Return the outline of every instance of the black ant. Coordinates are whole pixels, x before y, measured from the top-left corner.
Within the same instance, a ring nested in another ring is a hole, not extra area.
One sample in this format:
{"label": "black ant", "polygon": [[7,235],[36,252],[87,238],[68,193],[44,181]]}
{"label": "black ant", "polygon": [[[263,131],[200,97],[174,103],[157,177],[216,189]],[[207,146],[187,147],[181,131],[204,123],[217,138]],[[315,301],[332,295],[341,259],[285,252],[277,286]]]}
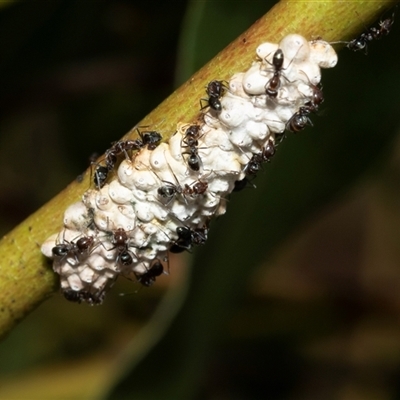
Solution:
{"label": "black ant", "polygon": [[94,242],[95,238],[92,236],[84,236],[82,237],[76,241],[76,246],[78,254],[80,254],[80,255],[89,253],[89,252],[93,247]]}
{"label": "black ant", "polygon": [[83,301],[87,302],[91,305],[97,304],[98,305],[102,303],[104,301],[105,293],[104,291],[100,291],[99,293],[94,294],[87,291],[82,290],[80,291],[75,291],[71,289],[63,290],[63,294],[65,298],[69,301],[76,302],[79,304]]}
{"label": "black ant", "polygon": [[105,166],[99,165],[95,168],[94,181],[95,185],[99,188],[103,187],[107,179],[108,175],[114,168],[117,161],[118,156],[123,153],[127,154],[128,151],[139,150],[144,146],[143,141],[139,139],[133,140],[122,140],[114,143],[105,153]]}
{"label": "black ant", "polygon": [[[272,59],[272,63],[267,60],[267,57],[265,57],[265,61],[273,67],[273,75],[265,85],[265,89],[266,95],[270,98],[276,98],[278,94],[278,91],[281,85],[281,78],[283,78],[287,81],[290,82],[287,77],[283,74],[283,70],[287,70],[293,61],[293,58],[285,69],[283,68],[284,58],[284,54],[281,49],[277,49],[274,54]],[[301,47],[297,50],[299,51]]]}
{"label": "black ant", "polygon": [[[222,109],[220,99],[228,89],[227,84],[223,81],[214,80],[209,82],[206,88],[206,92],[209,97],[206,99],[201,99],[200,102],[201,110],[209,106],[213,111],[220,112]],[[205,106],[202,105],[202,101],[206,102]]]}
{"label": "black ant", "polygon": [[156,277],[161,276],[159,275],[163,274],[164,270],[162,263],[158,260],[156,260],[150,268],[143,274],[138,275],[140,274],[135,273],[135,275],[139,283],[140,283],[144,286],[148,287],[152,285],[156,280]]}
{"label": "black ant", "polygon": [[[72,253],[77,259],[77,256],[89,252],[94,242],[95,238],[92,236],[83,236],[75,242],[73,241],[67,241],[64,237],[63,243],[59,243],[52,248],[52,252],[55,257],[61,260]],[[64,233],[65,235],[65,230]]]}
{"label": "black ant", "polygon": [[77,291],[70,289],[66,289],[68,290],[64,290],[63,293],[64,296],[68,301],[81,303],[84,298],[81,291]]}
{"label": "black ant", "polygon": [[67,242],[65,242],[61,244],[58,244],[52,248],[52,252],[54,257],[58,258],[62,258],[66,256],[75,250],[75,243]]}
{"label": "black ant", "polygon": [[179,192],[178,187],[169,182],[165,181],[162,182],[166,183],[168,184],[160,187],[159,187],[157,191],[160,196],[164,198],[169,199],[168,204],[170,200],[171,201],[175,194]]}
{"label": "black ant", "polygon": [[105,166],[99,165],[96,167],[94,177],[94,183],[99,189],[103,187],[107,179],[109,173],[114,169],[118,156],[123,153],[127,156],[127,152],[132,151],[138,151],[147,145],[149,150],[154,150],[158,145],[162,139],[162,135],[155,131],[140,132],[137,127],[137,131],[140,139],[128,140],[122,140],[114,143],[105,153]]}
{"label": "black ant", "polygon": [[198,180],[198,181],[193,183],[190,185],[185,184],[185,194],[194,198],[198,196],[199,195],[204,194],[208,188],[208,184],[209,183]]}
{"label": "black ant", "polygon": [[142,141],[143,145],[143,147],[147,145],[148,150],[154,150],[160,143],[162,139],[162,135],[156,131],[150,131],[140,132],[138,128],[136,129],[139,135]]}
{"label": "black ant", "polygon": [[390,17],[384,20],[379,22],[379,27],[371,27],[367,29],[356,38],[347,43],[346,47],[350,50],[354,51],[358,51],[363,50],[366,55],[368,54],[368,43],[374,40],[378,40],[385,36],[389,34],[394,21],[395,14],[397,10],[397,5],[395,9]]}
{"label": "black ant", "polygon": [[258,154],[253,154],[252,158],[250,160],[247,164],[244,169],[245,174],[248,175],[256,175],[259,171],[261,169],[262,157]]}
{"label": "black ant", "polygon": [[[262,162],[269,162],[275,153],[275,147],[272,140],[268,140],[268,141],[260,153],[254,154],[247,165],[245,166],[244,171],[247,175],[255,175],[260,171]],[[235,190],[238,191],[239,189]]]}
{"label": "black ant", "polygon": [[324,96],[321,88],[315,85],[311,85],[312,91],[313,91],[311,100],[305,103],[304,107],[308,109],[310,112],[314,112],[314,113],[318,112],[318,110],[320,105],[324,100]]}
{"label": "black ant", "polygon": [[192,170],[196,172],[200,170],[201,159],[198,153],[198,141],[201,127],[198,125],[190,125],[187,129],[184,137],[182,141],[189,150],[181,154],[189,154],[187,161],[188,165]]}
{"label": "black ant", "polygon": [[179,185],[175,185],[167,181],[162,181],[168,184],[158,188],[158,194],[165,198],[172,199],[175,194],[180,194],[184,196],[189,196],[193,198],[197,197],[199,195],[204,194],[208,187],[208,182],[199,181],[195,182],[191,185],[185,184],[184,187]]}
{"label": "black ant", "polygon": [[165,180],[161,180],[155,172],[153,171],[162,182],[166,184],[158,188],[157,193],[162,197],[168,199],[167,205],[177,193],[183,196],[186,203],[186,196],[189,196],[193,198],[197,197],[199,195],[204,194],[208,187],[208,183],[200,181],[194,182],[190,185],[186,184],[182,187],[179,182],[177,177],[173,171],[169,165],[170,171],[174,178],[176,182],[176,184]]}
{"label": "black ant", "polygon": [[283,50],[279,49],[273,54],[272,64],[271,64],[274,68],[273,77],[267,82],[265,86],[266,94],[271,98],[276,98],[281,84],[281,80],[284,58]]}
{"label": "black ant", "polygon": [[175,253],[179,253],[185,250],[190,250],[193,244],[198,245],[202,245],[206,242],[208,234],[208,229],[207,227],[192,229],[183,225],[182,227],[177,227],[176,230],[178,238],[175,242],[170,248],[170,252]]}
{"label": "black ant", "polygon": [[135,247],[133,246],[129,246],[129,237],[126,231],[122,228],[118,228],[113,234],[111,242],[114,246],[111,250],[116,249],[118,253],[117,260],[118,264],[118,260],[123,266],[128,266],[133,263],[133,259],[132,254],[137,258],[137,257],[133,252],[129,250],[129,247]]}
{"label": "black ant", "polygon": [[313,111],[314,107],[312,107],[305,105],[307,106],[300,107],[298,111],[290,118],[286,125],[286,129],[290,131],[295,133],[300,131],[304,129],[307,124],[311,125],[312,126],[313,125],[308,115]]}
{"label": "black ant", "polygon": [[187,147],[192,148],[190,147],[195,147],[198,145],[198,141],[200,133],[201,126],[199,125],[190,125],[186,130],[183,138],[182,141],[186,146]]}
{"label": "black ant", "polygon": [[201,160],[201,159],[198,153],[198,148],[194,146],[192,147],[190,147],[188,152],[181,153],[184,154],[188,154],[187,161],[188,165],[192,170],[197,172],[198,171],[200,170]]}
{"label": "black ant", "polygon": [[101,188],[104,186],[108,176],[109,171],[108,168],[100,165],[98,165],[95,170],[94,177],[94,183],[96,187]]}
{"label": "black ant", "polygon": [[274,155],[276,150],[274,144],[272,140],[268,140],[268,141],[263,148],[261,154],[262,160],[265,162],[269,162],[270,160]]}
{"label": "black ant", "polygon": [[198,154],[198,150],[195,148],[191,148],[190,150],[190,154],[187,160],[189,167],[194,171],[199,171],[200,169],[200,164],[201,160]]}
{"label": "black ant", "polygon": [[166,184],[158,188],[157,193],[162,197],[168,200],[166,204],[167,205],[170,203],[176,194],[185,195],[185,191],[183,187],[178,183],[176,185],[171,182],[163,180],[162,182]]}

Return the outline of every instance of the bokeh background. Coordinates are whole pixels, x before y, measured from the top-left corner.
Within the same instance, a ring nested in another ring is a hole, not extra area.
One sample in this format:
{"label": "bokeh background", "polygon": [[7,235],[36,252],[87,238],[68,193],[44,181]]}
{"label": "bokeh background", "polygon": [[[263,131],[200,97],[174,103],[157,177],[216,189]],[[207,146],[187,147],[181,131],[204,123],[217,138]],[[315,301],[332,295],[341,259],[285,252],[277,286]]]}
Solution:
{"label": "bokeh background", "polygon": [[[56,293],[24,320],[0,344],[0,398],[5,399],[379,399],[400,399],[400,120],[400,26],[396,21],[390,35],[370,45],[368,55],[341,50],[337,67],[323,72],[324,102],[320,116],[313,116],[314,126],[284,140],[272,162],[265,166],[255,182],[257,189],[249,188],[231,196],[227,215],[213,222],[208,243],[192,254],[170,259],[170,275],[160,277],[150,289],[131,282],[118,282],[100,308],[69,303]],[[94,154],[100,154],[131,128],[189,76],[272,7],[274,2],[212,0],[169,3],[159,0],[147,1],[109,0],[99,1],[55,0],[49,2],[36,1],[0,3],[0,233],[5,234],[84,171]]]}

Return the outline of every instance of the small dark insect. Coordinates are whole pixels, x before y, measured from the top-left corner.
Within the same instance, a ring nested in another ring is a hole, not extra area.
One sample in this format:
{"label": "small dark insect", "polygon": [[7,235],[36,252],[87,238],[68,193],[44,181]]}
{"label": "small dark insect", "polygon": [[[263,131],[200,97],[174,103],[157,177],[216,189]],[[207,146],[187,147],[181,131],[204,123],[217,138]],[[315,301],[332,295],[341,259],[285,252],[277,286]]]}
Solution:
{"label": "small dark insect", "polygon": [[108,175],[108,168],[100,165],[98,165],[95,170],[94,179],[94,183],[96,187],[101,188],[103,187],[107,179]]}
{"label": "small dark insect", "polygon": [[[206,92],[209,97],[206,99],[201,99],[200,102],[201,110],[207,107],[209,107],[216,112],[220,112],[222,109],[220,99],[228,89],[227,84],[223,81],[214,80],[209,82],[206,88]],[[202,101],[204,101],[207,103],[203,106]]]}
{"label": "small dark insect", "polygon": [[128,248],[135,246],[129,246],[129,237],[126,231],[122,228],[118,228],[113,234],[113,237],[111,243],[115,246],[109,250],[117,249],[118,254],[116,263],[120,262],[123,266],[127,266],[133,264],[133,259],[132,255],[137,258],[135,254]]}
{"label": "small dark insect", "polygon": [[[255,175],[259,172],[261,168],[261,164],[264,162],[269,162],[275,153],[275,147],[273,141],[269,140],[262,149],[261,153],[255,154],[254,153],[252,157],[245,167],[243,171],[244,171],[246,175]],[[244,182],[241,185],[245,188]],[[241,189],[236,189],[237,191]],[[238,183],[239,187],[242,187],[239,185]]]}
{"label": "small dark insect", "polygon": [[105,293],[104,291],[100,291],[99,293],[91,293],[87,291],[83,290],[79,291],[75,291],[71,289],[63,290],[63,294],[65,298],[69,301],[73,302],[77,302],[79,305],[83,300],[91,305],[98,305],[102,303],[104,301]]}
{"label": "small dark insect", "polygon": [[140,275],[136,275],[138,282],[147,287],[151,286],[156,280],[156,277],[161,276],[159,275],[163,274],[164,270],[162,263],[158,260],[156,260],[152,266],[145,273]]}
{"label": "small dark insect", "polygon": [[198,125],[191,125],[186,129],[185,134],[185,135],[182,140],[182,141],[186,146],[190,148],[195,147],[198,145],[198,141],[201,127]]}
{"label": "small dark insect", "polygon": [[178,237],[177,241],[171,246],[169,250],[173,253],[179,253],[185,250],[190,250],[192,245],[192,240],[191,229],[187,227],[178,227],[176,230]]}
{"label": "small dark insect", "polygon": [[282,49],[277,49],[273,56],[272,63],[274,70],[273,77],[269,80],[265,86],[266,94],[271,98],[275,98],[277,95],[281,84],[282,68],[283,70],[284,55]]}
{"label": "small dark insect", "polygon": [[259,171],[261,168],[261,164],[263,161],[262,156],[259,154],[253,154],[252,158],[250,160],[247,164],[244,169],[245,174],[248,175],[256,175]]}
{"label": "small dark insect", "polygon": [[74,250],[74,245],[69,243],[62,243],[64,244],[59,244],[52,248],[52,252],[55,257],[58,258],[62,258],[66,256],[71,252]]}
{"label": "small dark insect", "polygon": [[321,104],[322,104],[324,100],[324,96],[322,90],[322,88],[316,85],[310,85],[313,91],[312,98],[312,99],[310,102],[314,109],[313,111],[316,112]]}
{"label": "small dark insect", "polygon": [[94,242],[94,237],[92,236],[84,236],[79,239],[78,239],[76,243],[76,247],[79,253],[82,254],[89,251],[89,250],[92,246]]}
{"label": "small dark insect", "polygon": [[62,243],[56,244],[52,249],[53,256],[61,261],[69,255],[73,256],[77,259],[78,255],[81,255],[85,253],[88,253],[92,246],[94,242],[94,237],[90,236],[83,236],[75,242],[74,240],[68,241],[64,238]]}
{"label": "small dark insect", "polygon": [[368,43],[374,40],[378,40],[385,36],[389,34],[394,21],[395,14],[397,10],[397,5],[391,16],[382,21],[379,22],[378,27],[371,27],[367,29],[356,38],[347,43],[346,47],[353,51],[357,51],[364,50],[364,54],[367,55],[368,53]]}
{"label": "small dark insect", "polygon": [[120,251],[124,250],[126,248],[128,240],[129,240],[127,233],[123,228],[119,228],[113,233],[113,237],[112,242],[115,246],[114,248],[116,248]]}
{"label": "small dark insect", "polygon": [[105,185],[109,172],[113,170],[117,161],[118,156],[123,153],[125,153],[127,157],[127,152],[133,150],[138,150],[144,146],[141,140],[138,139],[134,140],[124,140],[116,142],[105,153],[105,165],[97,165],[94,175],[94,182],[95,186],[99,189]]}
{"label": "small dark insect", "polygon": [[197,228],[193,230],[185,226],[177,227],[176,231],[178,235],[178,238],[173,245],[168,249],[173,253],[179,253],[185,250],[190,250],[193,244],[196,245],[202,245],[206,242],[208,234],[208,228],[206,227],[201,228]]}
{"label": "small dark insect", "polygon": [[154,150],[158,145],[162,139],[161,134],[155,131],[150,131],[140,132],[138,128],[137,131],[140,139],[128,140],[122,140],[114,143],[105,153],[105,166],[99,165],[96,167],[94,177],[94,184],[100,189],[105,185],[109,172],[113,170],[117,161],[119,155],[124,154],[128,159],[128,151],[138,151],[147,145],[149,150]]}
{"label": "small dark insect", "polygon": [[64,290],[63,293],[64,296],[68,301],[81,303],[83,299],[82,293],[79,291],[75,291],[71,289],[66,289],[68,290]]}
{"label": "small dark insect", "polygon": [[120,252],[119,257],[119,261],[120,261],[122,265],[127,266],[132,264],[133,263],[133,259],[129,251],[127,249]]}
{"label": "small dark insect", "polygon": [[187,156],[187,161],[188,165],[192,170],[197,172],[198,171],[200,170],[201,160],[201,159],[198,153],[198,148],[194,147],[189,148],[189,152],[185,152],[181,154],[189,154],[188,158]]}
{"label": "small dark insect", "polygon": [[180,192],[178,189],[178,186],[175,185],[169,182],[163,182],[168,184],[165,185],[160,187],[159,187],[157,191],[160,196],[167,199],[172,200],[172,199],[175,195],[176,194]]}
{"label": "small dark insect", "polygon": [[272,157],[274,156],[275,152],[275,148],[274,144],[272,140],[268,140],[268,141],[263,148],[261,153],[261,157],[264,162],[269,162]]}
{"label": "small dark insect", "polygon": [[[190,125],[187,129],[183,138],[182,141],[185,145],[184,147],[188,148],[188,151],[181,153],[184,154],[189,154],[187,161],[189,167],[194,171],[199,171],[200,169],[201,161],[200,157],[198,153],[198,140],[200,136],[200,125]],[[218,82],[217,80],[212,82]]]}
{"label": "small dark insect", "polygon": [[208,188],[208,182],[198,181],[190,185],[185,185],[185,193],[193,198],[205,193]]}
{"label": "small dark insect", "polygon": [[135,151],[139,150],[144,147],[143,141],[139,139],[135,139],[133,140],[122,140],[114,143],[110,149],[106,151],[106,162],[107,166],[110,165],[109,170],[113,169],[113,168],[118,156],[123,153],[124,153],[127,158],[127,151]]}
{"label": "small dark insect", "polygon": [[166,181],[162,181],[167,184],[158,188],[158,194],[163,197],[169,199],[168,204],[177,193],[183,196],[188,196],[195,199],[198,195],[204,194],[208,187],[208,182],[199,181],[195,182],[190,185],[186,184],[183,187],[179,185],[174,185],[173,183]]}
{"label": "small dark insect", "polygon": [[[290,82],[287,77],[283,73],[283,71],[288,69],[296,55],[293,58],[289,63],[286,68],[283,68],[284,58],[284,54],[281,49],[277,49],[274,54],[272,59],[272,63],[267,60],[268,55],[264,60],[273,67],[273,74],[269,81],[265,84],[265,91],[267,96],[272,99],[276,98],[278,94],[278,91],[281,85],[281,78],[283,78],[288,82]],[[301,47],[297,50],[299,51]]]}
{"label": "small dark insect", "polygon": [[[170,171],[173,176],[175,180],[176,184],[169,181],[159,179],[165,184],[157,189],[157,193],[163,198],[167,199],[166,206],[170,203],[176,194],[183,195],[185,202],[187,197],[195,198],[199,195],[204,194],[208,187],[208,183],[199,180],[193,182],[189,185],[185,183],[182,187],[179,182],[177,177],[171,168],[169,167]],[[159,176],[153,171],[157,176]]]}
{"label": "small dark insect", "polygon": [[310,107],[304,106],[305,107],[300,107],[298,112],[295,113],[289,120],[286,125],[286,129],[290,131],[295,133],[300,131],[304,129],[307,124],[311,125],[312,126],[313,125],[309,117],[308,116],[312,110]]}
{"label": "small dark insect", "polygon": [[149,150],[153,150],[158,146],[162,139],[162,135],[156,131],[148,131],[140,132],[139,128],[137,128],[138,135],[139,135],[142,141],[144,147],[146,144]]}

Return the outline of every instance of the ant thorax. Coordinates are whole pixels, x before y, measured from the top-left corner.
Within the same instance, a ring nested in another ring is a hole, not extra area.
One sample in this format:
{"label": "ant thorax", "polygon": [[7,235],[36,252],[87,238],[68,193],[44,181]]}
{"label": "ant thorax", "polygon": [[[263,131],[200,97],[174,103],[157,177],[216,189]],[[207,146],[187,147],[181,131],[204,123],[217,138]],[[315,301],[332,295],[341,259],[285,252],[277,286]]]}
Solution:
{"label": "ant thorax", "polygon": [[[139,288],[151,286],[169,267],[168,252],[180,253],[205,244],[211,219],[225,213],[232,192],[256,187],[253,181],[273,160],[283,138],[299,132],[312,124],[311,118],[317,115],[324,98],[320,81],[322,68],[333,67],[337,61],[336,54],[329,44],[321,40],[310,42],[294,33],[282,39],[280,43],[263,43],[256,49],[254,62],[246,70],[235,73],[230,80],[227,76],[215,77],[205,83],[202,97],[197,100],[198,114],[194,121],[177,121],[171,139],[161,142],[162,136],[167,137],[165,132],[160,132],[154,127],[138,127],[135,139],[124,139],[114,142],[98,162],[93,164],[92,186],[83,196],[82,201],[71,206],[65,212],[63,230],[43,243],[42,252],[53,260],[53,269],[60,277],[61,291],[69,301],[100,304],[118,277],[122,276],[136,281]],[[390,29],[390,23],[383,21],[379,28],[384,34],[386,28]],[[377,31],[369,32],[378,36]]]}

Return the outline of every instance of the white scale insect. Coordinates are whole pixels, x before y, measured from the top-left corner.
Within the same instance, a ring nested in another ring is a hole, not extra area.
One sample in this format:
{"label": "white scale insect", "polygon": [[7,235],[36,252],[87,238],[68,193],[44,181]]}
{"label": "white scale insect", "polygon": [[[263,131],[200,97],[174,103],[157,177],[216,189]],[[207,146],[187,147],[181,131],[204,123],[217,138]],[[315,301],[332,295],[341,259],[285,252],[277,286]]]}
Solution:
{"label": "white scale insect", "polygon": [[[133,275],[142,285],[149,286],[163,271],[161,261],[168,261],[168,250],[179,251],[191,248],[193,244],[203,244],[207,237],[209,218],[226,213],[226,199],[232,190],[239,190],[250,183],[248,177],[254,176],[264,161],[268,161],[273,154],[276,141],[280,139],[286,129],[298,132],[309,122],[309,114],[316,111],[323,99],[320,87],[321,68],[331,68],[337,64],[337,54],[327,42],[320,40],[308,42],[301,35],[291,34],[282,39],[279,44],[263,43],[255,50],[258,58],[247,71],[237,73],[228,81],[211,81],[207,87],[208,99],[202,99],[203,124],[199,128],[194,140],[189,140],[186,131],[191,124],[177,123],[177,130],[168,143],[162,143],[153,149],[143,148],[131,160],[126,159],[121,162],[115,178],[100,189],[95,187],[84,194],[82,201],[71,205],[65,212],[63,233],[53,234],[42,246],[43,255],[53,259],[53,270],[60,275],[61,290],[68,300],[101,305],[105,295],[120,274],[131,280]],[[55,256],[54,248],[66,250],[89,230],[91,226],[94,245],[77,257]],[[127,236],[121,251],[116,251],[112,232],[124,232]],[[202,187],[194,186],[201,181]]]}

